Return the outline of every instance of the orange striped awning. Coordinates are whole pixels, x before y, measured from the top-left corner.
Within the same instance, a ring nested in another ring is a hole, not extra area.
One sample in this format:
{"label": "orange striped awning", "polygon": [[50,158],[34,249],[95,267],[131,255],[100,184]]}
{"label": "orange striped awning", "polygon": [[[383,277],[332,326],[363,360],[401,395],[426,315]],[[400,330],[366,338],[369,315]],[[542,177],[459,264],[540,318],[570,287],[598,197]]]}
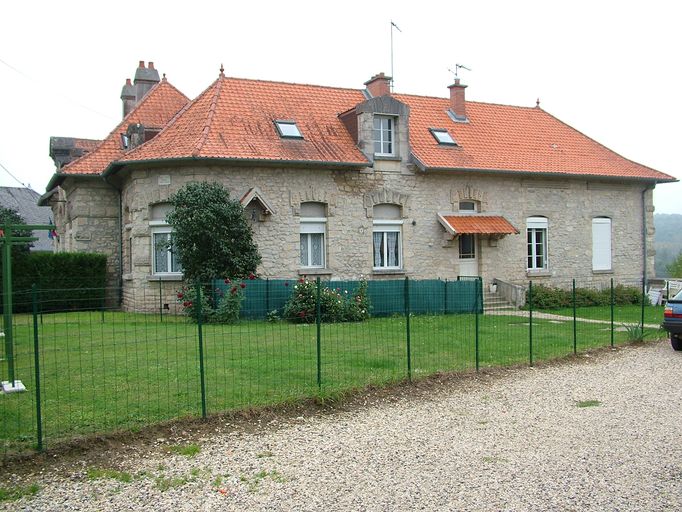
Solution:
{"label": "orange striped awning", "polygon": [[445,229],[453,235],[466,234],[496,235],[519,234],[519,231],[508,221],[502,216],[474,215],[439,215],[439,220]]}

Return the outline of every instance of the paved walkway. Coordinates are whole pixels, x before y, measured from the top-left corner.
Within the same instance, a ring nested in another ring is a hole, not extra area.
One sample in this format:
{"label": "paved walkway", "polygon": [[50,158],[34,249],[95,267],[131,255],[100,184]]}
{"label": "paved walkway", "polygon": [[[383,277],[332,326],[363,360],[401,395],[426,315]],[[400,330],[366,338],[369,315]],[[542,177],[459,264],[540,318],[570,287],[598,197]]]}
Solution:
{"label": "paved walkway", "polygon": [[[549,313],[534,311],[533,316],[534,319],[542,319],[566,322],[573,322],[573,318],[574,317]],[[495,310],[491,311],[487,311],[486,314],[508,316],[516,316],[529,318],[529,311],[523,310]],[[603,324],[609,325],[611,324],[610,320],[606,320],[590,319],[577,317],[576,321],[584,323]],[[644,324],[644,328],[653,329],[659,329],[661,324]],[[613,324],[619,326],[615,329],[623,328],[624,325],[632,325],[632,323],[617,321]],[[636,321],[635,325],[639,325]]]}

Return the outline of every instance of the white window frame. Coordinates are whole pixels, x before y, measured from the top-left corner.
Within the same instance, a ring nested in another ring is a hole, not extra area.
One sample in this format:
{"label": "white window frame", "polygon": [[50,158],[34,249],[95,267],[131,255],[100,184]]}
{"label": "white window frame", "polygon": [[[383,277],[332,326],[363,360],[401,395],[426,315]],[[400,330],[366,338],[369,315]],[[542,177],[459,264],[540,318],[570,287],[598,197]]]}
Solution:
{"label": "white window frame", "polygon": [[[156,268],[156,258],[155,235],[162,234],[167,234],[172,235],[173,231],[171,227],[165,221],[150,221],[151,233],[151,253],[152,275],[161,276],[183,276],[183,271],[175,272],[172,271],[158,272]],[[167,260],[167,269],[173,269],[173,260],[174,256],[170,248],[166,250]]]}
{"label": "white window frame", "polygon": [[[306,257],[307,265],[300,262],[302,254],[299,253],[299,258],[300,268],[309,269],[307,268],[314,269],[326,268],[326,218],[301,217],[300,236],[306,236],[308,241],[307,244],[307,252]],[[313,265],[309,263],[312,261],[312,234],[322,234],[321,252],[321,265]]]}
{"label": "white window frame", "polygon": [[[385,270],[401,270],[403,267],[402,252],[403,247],[402,236],[402,230],[403,220],[373,220],[372,247],[372,255],[373,269],[378,271]],[[398,243],[397,266],[388,266],[388,254],[387,233],[398,232]],[[375,266],[376,259],[375,255],[374,236],[377,233],[382,233],[383,259],[386,265],[380,266]]]}
{"label": "white window frame", "polygon": [[[396,118],[392,116],[375,114],[373,121],[373,133],[374,155],[381,157],[394,157],[396,154],[396,150],[395,146],[396,142],[396,128]],[[376,151],[377,147],[377,144],[379,144],[380,151]],[[387,145],[390,151],[385,151]],[[379,126],[377,129],[377,120],[379,122]],[[385,134],[390,134],[386,139]],[[383,127],[385,123],[387,127]]]}
{"label": "white window frame", "polygon": [[[545,271],[549,269],[548,246],[548,219],[545,217],[530,217],[526,219],[527,229],[526,243],[527,247],[526,263],[528,271]],[[542,242],[542,266],[537,266],[537,257],[538,259],[537,246],[538,242],[537,239],[539,233],[543,233]],[[529,258],[531,261],[531,265],[528,265]],[[531,240],[528,241],[529,236]]]}
{"label": "white window frame", "polygon": [[612,219],[608,217],[594,217],[592,220],[592,267],[593,271],[612,271],[612,252],[613,238]]}
{"label": "white window frame", "polygon": [[[478,205],[477,201],[473,200],[461,200],[458,204],[458,208],[459,212],[467,213],[474,213],[478,212]],[[463,204],[470,204],[474,207],[472,208],[462,208]]]}

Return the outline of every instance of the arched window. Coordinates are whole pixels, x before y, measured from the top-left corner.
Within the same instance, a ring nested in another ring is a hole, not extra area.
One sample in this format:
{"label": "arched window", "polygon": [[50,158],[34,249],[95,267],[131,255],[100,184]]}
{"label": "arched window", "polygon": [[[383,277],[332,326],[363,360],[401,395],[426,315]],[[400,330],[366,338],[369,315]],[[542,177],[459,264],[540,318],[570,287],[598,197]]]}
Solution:
{"label": "arched window", "polygon": [[152,273],[160,275],[172,274],[179,275],[182,273],[182,267],[174,245],[172,229],[168,224],[166,220],[167,214],[172,210],[172,206],[168,203],[160,203],[151,206],[150,219],[152,250]]}
{"label": "arched window", "polygon": [[611,219],[607,217],[597,217],[592,219],[592,262],[593,270],[598,271],[605,271],[612,270],[612,232]]}
{"label": "arched window", "polygon": [[402,242],[401,238],[402,220],[400,207],[393,204],[379,204],[374,206],[373,211],[373,268],[377,270],[402,269]]}
{"label": "arched window", "polygon": [[527,270],[546,270],[548,267],[548,219],[545,217],[529,217],[526,222],[527,226]]}
{"label": "arched window", "polygon": [[326,204],[317,202],[306,202],[301,204],[300,215],[300,264],[302,268],[325,268],[326,263],[325,258],[325,242],[326,224],[327,220],[326,215]]}

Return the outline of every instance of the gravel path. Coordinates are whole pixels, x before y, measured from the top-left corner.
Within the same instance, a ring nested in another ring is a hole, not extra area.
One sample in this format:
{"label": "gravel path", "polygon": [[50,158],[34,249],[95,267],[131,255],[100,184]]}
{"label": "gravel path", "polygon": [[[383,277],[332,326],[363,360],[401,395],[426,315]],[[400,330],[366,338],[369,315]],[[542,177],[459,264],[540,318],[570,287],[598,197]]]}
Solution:
{"label": "gravel path", "polygon": [[[666,341],[589,356],[576,361],[538,368],[515,369],[431,384],[429,389],[406,387],[389,398],[369,395],[366,405],[342,411],[273,422],[252,433],[242,428],[196,440],[202,451],[193,457],[164,453],[163,447],[178,440],[160,439],[146,451],[118,449],[111,454],[109,467],[135,475],[130,483],[109,477],[93,479],[82,465],[67,471],[44,471],[32,479],[42,487],[35,497],[0,504],[0,510],[104,510],[108,511],[317,510],[469,510],[682,511],[682,353],[674,353]],[[591,407],[578,407],[578,401],[599,401]],[[6,484],[13,475],[3,475]]]}

